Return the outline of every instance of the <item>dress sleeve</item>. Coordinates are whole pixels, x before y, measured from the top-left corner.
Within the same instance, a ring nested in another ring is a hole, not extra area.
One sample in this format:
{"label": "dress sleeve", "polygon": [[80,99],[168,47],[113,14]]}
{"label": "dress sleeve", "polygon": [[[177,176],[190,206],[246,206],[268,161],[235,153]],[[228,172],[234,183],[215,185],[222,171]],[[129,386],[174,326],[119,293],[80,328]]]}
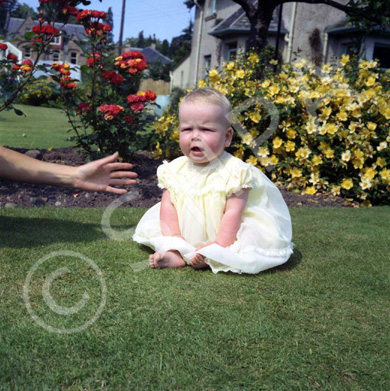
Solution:
{"label": "dress sleeve", "polygon": [[158,167],[157,172],[158,183],[158,187],[162,189],[166,189],[169,190],[170,186],[170,179],[169,181],[170,174],[166,166],[166,164],[163,164]]}
{"label": "dress sleeve", "polygon": [[252,170],[253,169],[252,165],[248,164],[243,164],[231,171],[231,173],[227,185],[227,195],[230,196],[235,193],[242,189],[249,188],[253,187],[254,178]]}

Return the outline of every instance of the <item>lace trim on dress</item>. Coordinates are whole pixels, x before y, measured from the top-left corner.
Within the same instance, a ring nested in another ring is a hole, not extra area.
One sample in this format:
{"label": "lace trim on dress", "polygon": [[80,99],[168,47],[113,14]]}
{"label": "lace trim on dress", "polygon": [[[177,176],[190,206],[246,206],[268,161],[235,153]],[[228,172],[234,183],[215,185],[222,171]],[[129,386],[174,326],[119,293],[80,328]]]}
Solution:
{"label": "lace trim on dress", "polygon": [[281,249],[266,249],[260,248],[253,246],[251,246],[245,249],[244,252],[249,252],[253,251],[261,255],[263,255],[273,257],[282,257],[290,255],[293,253],[294,245],[294,243],[290,243],[289,246]]}

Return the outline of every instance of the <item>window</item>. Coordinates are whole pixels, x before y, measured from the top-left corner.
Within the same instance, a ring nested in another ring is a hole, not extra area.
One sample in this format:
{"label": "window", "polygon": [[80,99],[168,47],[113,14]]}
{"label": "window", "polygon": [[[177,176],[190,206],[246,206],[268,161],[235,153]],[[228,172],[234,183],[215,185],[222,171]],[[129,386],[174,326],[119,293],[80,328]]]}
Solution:
{"label": "window", "polygon": [[61,36],[57,36],[53,37],[53,38],[50,44],[52,45],[59,46],[61,43]]}
{"label": "window", "polygon": [[209,0],[209,4],[208,11],[209,15],[212,15],[216,13],[216,0]]}
{"label": "window", "polygon": [[208,55],[204,56],[204,68],[205,76],[205,80],[208,81],[208,70],[210,70],[211,66],[211,55]]}
{"label": "window", "polygon": [[353,56],[354,55],[358,55],[360,50],[360,45],[356,42],[350,42],[343,44],[343,53],[349,55]]}
{"label": "window", "polygon": [[70,57],[69,62],[72,64],[77,64],[77,52],[70,52]]}
{"label": "window", "polygon": [[53,61],[58,62],[59,60],[59,51],[55,50],[57,51],[53,51],[52,57]]}
{"label": "window", "polygon": [[31,48],[26,46],[23,50],[24,50],[24,58],[29,59],[27,58],[31,58]]}
{"label": "window", "polygon": [[380,64],[379,63],[380,68],[390,68],[390,45],[378,44],[377,42],[374,47],[373,59],[378,59]]}
{"label": "window", "polygon": [[232,61],[236,58],[237,54],[237,42],[235,42],[227,44],[227,53],[226,60],[228,61]]}

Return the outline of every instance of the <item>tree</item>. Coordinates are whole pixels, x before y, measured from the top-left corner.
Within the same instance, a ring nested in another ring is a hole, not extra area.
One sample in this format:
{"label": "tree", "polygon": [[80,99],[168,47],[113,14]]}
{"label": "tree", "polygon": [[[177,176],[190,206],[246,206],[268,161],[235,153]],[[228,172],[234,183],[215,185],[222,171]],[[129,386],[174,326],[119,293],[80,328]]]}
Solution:
{"label": "tree", "polygon": [[24,19],[30,16],[34,19],[38,19],[38,13],[31,7],[24,3],[20,4],[17,4],[16,8],[11,13],[11,17],[20,18]]}
{"label": "tree", "polygon": [[113,32],[112,32],[114,28],[113,13],[112,9],[110,6],[108,9],[106,23],[112,27],[112,31],[109,32],[107,36],[108,42],[113,43],[114,41],[114,37]]}
{"label": "tree", "polygon": [[[314,5],[323,4],[330,6],[345,12],[350,22],[356,26],[366,31],[369,31],[377,26],[382,27],[390,24],[390,2],[387,0],[349,0],[346,4],[342,4],[340,0],[259,0],[257,3],[252,0],[232,0],[242,7],[251,25],[249,37],[249,46],[254,48],[259,51],[265,48],[267,42],[268,30],[276,7],[289,2],[305,3]],[[195,4],[193,0],[186,0],[184,3],[191,9]]]}

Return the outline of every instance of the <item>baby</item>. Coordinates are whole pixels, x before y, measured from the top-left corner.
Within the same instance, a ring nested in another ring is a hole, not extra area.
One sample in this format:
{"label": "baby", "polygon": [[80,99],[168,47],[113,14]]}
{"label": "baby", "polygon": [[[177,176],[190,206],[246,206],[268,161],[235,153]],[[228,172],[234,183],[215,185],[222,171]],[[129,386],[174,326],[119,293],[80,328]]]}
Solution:
{"label": "baby", "polygon": [[190,265],[196,269],[210,267],[214,273],[221,271],[230,271],[238,273],[255,273],[285,263],[293,252],[291,220],[288,209],[278,189],[259,169],[236,158],[225,151],[232,141],[233,130],[228,120],[231,109],[230,103],[223,94],[213,88],[201,88],[190,93],[182,100],[179,110],[180,134],[180,147],[184,155],[159,167],[157,172],[159,185],[163,190],[162,201],[146,212],[137,226],[133,239],[154,249],[155,253],[150,256],[150,267],[155,268],[176,268]]}

